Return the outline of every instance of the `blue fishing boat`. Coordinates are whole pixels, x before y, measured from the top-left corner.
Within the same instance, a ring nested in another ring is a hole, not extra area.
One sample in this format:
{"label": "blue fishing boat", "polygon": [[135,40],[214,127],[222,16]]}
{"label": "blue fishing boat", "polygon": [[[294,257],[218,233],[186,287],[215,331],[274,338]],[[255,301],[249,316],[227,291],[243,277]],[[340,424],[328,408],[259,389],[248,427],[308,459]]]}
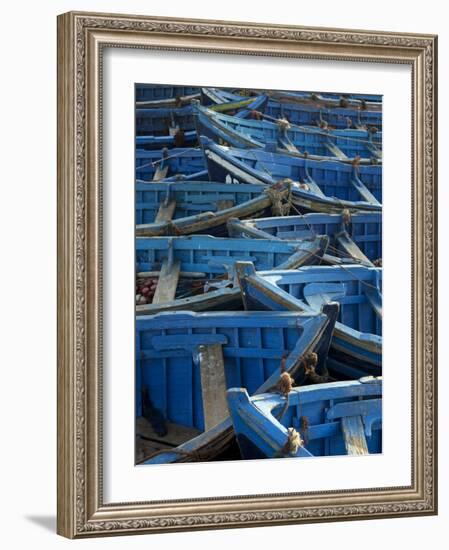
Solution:
{"label": "blue fishing boat", "polygon": [[[190,104],[179,107],[171,108],[164,107],[154,108],[136,108],[136,136],[164,137],[168,136],[173,137],[175,145],[181,133],[184,134],[195,129],[193,108]],[[268,98],[264,96],[252,98],[241,98],[237,101],[231,101],[218,105],[213,105],[209,108],[218,112],[233,114],[238,117],[245,118],[251,114],[254,110],[262,109],[266,103]],[[146,144],[145,141],[140,140],[140,145]]]}
{"label": "blue fishing boat", "polygon": [[179,98],[191,96],[197,97],[200,93],[200,87],[177,85],[167,85],[145,84],[137,84],[135,88],[135,95],[136,103],[145,102],[154,102],[168,100],[175,101]]}
{"label": "blue fishing boat", "polygon": [[357,111],[382,112],[382,102],[369,100],[365,98],[355,98],[350,96],[330,97],[320,93],[313,93],[278,91],[271,91],[268,96],[277,101],[284,103],[296,103],[306,105],[312,105],[319,108],[332,109],[347,109]]}
{"label": "blue fishing boat", "polygon": [[226,222],[232,218],[242,218],[272,214],[287,213],[289,205],[287,201],[289,193],[288,186],[271,188],[262,185],[234,184],[233,185],[209,182],[169,182],[167,183],[140,183],[136,185],[136,236],[145,236],[178,235],[207,233],[216,236],[228,236]]}
{"label": "blue fishing boat", "polygon": [[293,127],[286,120],[270,121],[266,120],[242,119],[218,113],[194,103],[195,122],[198,135],[206,136],[217,143],[224,144],[239,148],[265,148],[281,153],[287,153],[316,160],[337,160],[343,162],[353,162],[356,157],[360,164],[369,164],[382,162],[382,150],[374,140],[372,133],[360,130],[346,131],[331,131],[307,126]]}
{"label": "blue fishing boat", "polygon": [[242,96],[234,93],[228,90],[213,88],[201,88],[201,104],[207,107],[214,112],[219,113],[227,113],[238,118],[248,118],[254,111],[264,111],[269,97],[265,94],[254,94],[250,96]]}
{"label": "blue fishing boat", "polygon": [[187,105],[179,108],[137,108],[135,112],[136,119],[136,136],[141,136],[144,134],[149,134],[152,136],[159,136],[174,135],[180,130],[185,132],[194,129],[194,125],[193,110],[191,105]]}
{"label": "blue fishing boat", "polygon": [[228,406],[241,454],[244,459],[283,458],[374,454],[382,452],[382,382],[380,378],[367,377],[359,380],[329,383],[293,388],[286,396],[275,392],[259,394],[250,397],[244,387],[230,389],[227,393]]}
{"label": "blue fishing boat", "polygon": [[253,264],[238,262],[235,267],[236,273],[242,293],[245,309],[253,311],[268,310],[319,311],[324,303],[333,302],[339,303],[340,309],[331,345],[331,352],[339,362],[334,366],[338,369],[338,365],[353,364],[365,375],[382,375],[382,270],[378,268],[370,268],[356,265],[346,266],[305,266],[295,270],[272,270],[264,273],[256,272]]}
{"label": "blue fishing boat", "polygon": [[160,149],[164,147],[169,148],[190,147],[194,147],[198,145],[197,130],[189,130],[185,131],[181,130],[177,127],[169,127],[169,133],[164,135],[154,135],[148,134],[136,136],[136,149],[153,150]]}
{"label": "blue fishing boat", "polygon": [[329,239],[329,246],[323,258],[324,261],[332,264],[343,263],[359,263],[363,265],[373,265],[380,266],[382,257],[382,214],[375,212],[360,212],[352,214],[328,214],[312,213],[295,216],[278,216],[254,219],[231,219],[228,223],[229,236],[255,238],[275,238],[287,240],[303,239],[315,235],[327,235]]}
{"label": "blue fishing boat", "polygon": [[335,128],[341,129],[356,128],[365,129],[372,128],[382,132],[382,113],[377,111],[365,111],[360,109],[338,108],[327,108],[311,105],[288,102],[283,102],[270,99],[264,111],[266,115],[278,119],[280,118],[285,119],[292,124],[317,126],[328,129]]}
{"label": "blue fishing boat", "polygon": [[[233,438],[232,425],[228,415],[226,400],[226,389],[237,386],[245,386],[250,394],[268,391],[277,384],[283,369],[295,379],[301,380],[304,375],[304,358],[315,352],[325,358],[335,316],[335,308],[326,308],[323,313],[309,314],[267,312],[249,313],[245,312],[223,313],[166,313],[138,318],[136,322],[136,416],[146,419],[146,433],[139,433],[164,448],[144,463],[163,463],[212,459],[226,447]],[[187,427],[187,437],[183,445],[170,448],[170,430],[178,434]],[[192,429],[196,429],[200,435],[191,441]]]}
{"label": "blue fishing boat", "polygon": [[185,180],[190,177],[194,180],[208,180],[207,170],[203,153],[201,149],[189,148],[179,148],[174,151],[166,149],[151,151],[136,149],[135,162],[135,166],[137,183],[141,182],[150,181],[160,182],[165,181],[169,178],[173,180]]}
{"label": "blue fishing boat", "polygon": [[[366,100],[362,99],[356,106],[340,107],[343,98],[339,100],[339,106],[325,106],[325,101],[319,102],[311,101],[311,95],[304,92],[295,93],[278,91],[270,91],[266,93],[270,96],[263,112],[274,119],[287,119],[291,124],[317,126],[324,128],[337,128],[341,129],[354,128],[376,128],[378,132],[382,130],[382,111],[376,105],[376,110],[366,110]],[[244,96],[224,90],[214,89],[214,93],[211,97],[211,103],[232,100],[236,101]],[[250,94],[255,93],[249,90]]]}
{"label": "blue fishing boat", "polygon": [[179,95],[175,97],[170,98],[150,100],[136,101],[136,108],[150,109],[165,108],[172,108],[170,109],[179,108],[188,105],[194,100],[202,98],[200,93],[194,93],[190,94],[181,96]]}
{"label": "blue fishing boat", "polygon": [[[327,245],[327,237],[317,237],[299,242],[288,242],[271,240],[219,238],[206,235],[195,235],[183,237],[136,237],[136,267],[138,287],[147,288],[154,286],[154,278],[157,284],[153,294],[148,291],[136,293],[136,315],[150,314],[162,311],[192,310],[196,311],[230,309],[237,309],[241,307],[241,296],[239,287],[234,278],[234,264],[238,261],[251,261],[259,270],[282,269],[293,269],[302,265],[319,261]],[[139,280],[151,279],[150,285],[142,285]]]}
{"label": "blue fishing boat", "polygon": [[239,149],[218,145],[206,137],[200,137],[205,156],[210,179],[214,181],[265,184],[272,185],[280,181],[291,181],[292,187],[291,201],[302,212],[340,213],[345,209],[352,211],[360,210],[382,212],[382,169],[381,165],[363,166],[346,164],[339,162],[315,161],[290,155],[274,153],[259,149]]}

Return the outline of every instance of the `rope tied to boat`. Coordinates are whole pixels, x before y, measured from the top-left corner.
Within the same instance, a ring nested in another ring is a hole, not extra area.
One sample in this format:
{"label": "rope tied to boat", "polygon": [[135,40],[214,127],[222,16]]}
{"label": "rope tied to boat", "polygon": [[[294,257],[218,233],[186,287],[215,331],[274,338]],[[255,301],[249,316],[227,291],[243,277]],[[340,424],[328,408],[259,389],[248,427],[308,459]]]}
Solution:
{"label": "rope tied to boat", "polygon": [[345,225],[349,225],[351,221],[351,214],[349,209],[343,209],[341,216],[342,216],[342,223]]}
{"label": "rope tied to boat", "polygon": [[283,447],[281,448],[280,452],[280,456],[284,457],[297,455],[296,454],[299,448],[303,446],[304,443],[300,435],[292,426],[287,429],[287,440]]}
{"label": "rope tied to boat", "polygon": [[266,189],[266,193],[270,199],[272,204],[272,211],[274,216],[286,216],[289,214],[292,202],[291,199],[291,188],[288,184],[288,193],[285,197],[285,183],[289,183],[285,181],[281,181]]}
{"label": "rope tied to boat", "polygon": [[284,118],[280,118],[279,120],[278,118],[276,123],[280,131],[286,131],[291,129],[291,125],[289,121],[288,120]]}
{"label": "rope tied to boat", "polygon": [[310,424],[309,419],[308,417],[304,415],[300,417],[300,432],[301,432],[304,439],[304,442],[306,446],[308,444],[309,436],[309,428]]}
{"label": "rope tied to boat", "polygon": [[278,381],[275,387],[275,391],[284,396],[286,398],[292,389],[294,384],[294,380],[291,375],[287,372],[282,372]]}
{"label": "rope tied to boat", "polygon": [[318,363],[318,356],[316,352],[311,352],[302,359],[302,365],[304,369],[304,374],[305,380],[312,384],[317,384],[329,382],[335,380],[330,377],[325,367],[323,367],[325,372],[322,376],[316,373],[316,367]]}

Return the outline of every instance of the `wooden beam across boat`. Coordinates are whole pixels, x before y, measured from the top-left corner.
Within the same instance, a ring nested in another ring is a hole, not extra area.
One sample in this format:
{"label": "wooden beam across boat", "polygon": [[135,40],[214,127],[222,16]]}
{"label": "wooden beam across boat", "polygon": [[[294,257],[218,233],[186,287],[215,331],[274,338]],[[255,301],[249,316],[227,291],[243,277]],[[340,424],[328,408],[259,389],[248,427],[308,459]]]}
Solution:
{"label": "wooden beam across boat", "polygon": [[365,455],[369,454],[367,443],[365,436],[363,423],[361,415],[355,416],[341,417],[341,426],[346,450],[348,455]]}
{"label": "wooden beam across boat", "polygon": [[169,167],[168,165],[164,167],[162,167],[162,168],[158,166],[155,171],[153,178],[153,182],[157,182],[165,178],[166,178],[168,171]]}
{"label": "wooden beam across boat", "polygon": [[167,202],[161,203],[155,219],[155,223],[161,223],[171,221],[176,208],[176,200],[173,199]]}
{"label": "wooden beam across boat", "polygon": [[345,230],[335,235],[335,237],[337,242],[348,255],[357,260],[359,260],[363,263],[369,265],[373,265],[371,261],[365,256],[359,247],[355,243]]}
{"label": "wooden beam across boat", "polygon": [[[202,279],[207,277],[206,272],[186,271],[180,271],[179,278]],[[137,273],[137,278],[149,278],[153,277],[158,278],[160,275],[160,271],[143,271]]]}
{"label": "wooden beam across boat", "polygon": [[168,259],[163,261],[156,289],[152,303],[155,304],[160,304],[174,300],[179,279],[180,273],[180,261],[178,260],[171,262]]}
{"label": "wooden beam across boat", "polygon": [[348,158],[334,142],[328,141],[324,144],[329,150],[332,154],[340,160],[348,160]]}
{"label": "wooden beam across boat", "polygon": [[374,289],[370,287],[364,287],[364,293],[367,299],[371,305],[376,315],[380,319],[382,319],[382,299],[380,294],[377,289]]}
{"label": "wooden beam across boat", "polygon": [[379,201],[376,198],[369,190],[361,180],[356,176],[349,180],[352,185],[356,188],[364,200],[372,204],[380,205]]}
{"label": "wooden beam across boat", "polygon": [[213,343],[199,346],[198,350],[201,379],[203,408],[204,414],[205,430],[209,430],[227,418],[228,414],[226,395],[226,389],[227,391],[222,344],[218,343]]}

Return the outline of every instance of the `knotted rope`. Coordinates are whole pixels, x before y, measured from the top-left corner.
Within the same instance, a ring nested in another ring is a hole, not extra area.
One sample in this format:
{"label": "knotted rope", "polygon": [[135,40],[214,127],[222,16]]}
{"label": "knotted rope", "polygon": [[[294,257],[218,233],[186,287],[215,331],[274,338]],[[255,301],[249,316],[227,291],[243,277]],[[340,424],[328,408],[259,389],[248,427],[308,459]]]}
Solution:
{"label": "knotted rope", "polygon": [[302,363],[304,370],[304,375],[306,380],[312,384],[316,384],[328,382],[333,380],[327,372],[323,375],[317,374],[315,369],[318,363],[318,356],[315,352],[311,352],[303,358]]}
{"label": "knotted rope", "polygon": [[348,225],[351,221],[351,214],[349,209],[343,209],[341,216],[342,216],[342,222],[344,225]]}
{"label": "knotted rope", "polygon": [[295,456],[299,448],[303,446],[303,441],[300,436],[300,434],[293,428],[291,427],[287,429],[287,440],[283,447],[281,448],[279,453],[280,457]]}
{"label": "knotted rope", "polygon": [[291,125],[289,121],[288,120],[284,118],[279,118],[276,123],[280,131],[286,131],[291,129]]}
{"label": "knotted rope", "polygon": [[291,189],[289,185],[288,189],[288,193],[285,197],[285,187],[281,186],[282,183],[289,183],[285,181],[274,185],[266,189],[266,193],[270,199],[272,204],[272,211],[274,216],[286,216],[289,214],[292,202],[291,199]]}

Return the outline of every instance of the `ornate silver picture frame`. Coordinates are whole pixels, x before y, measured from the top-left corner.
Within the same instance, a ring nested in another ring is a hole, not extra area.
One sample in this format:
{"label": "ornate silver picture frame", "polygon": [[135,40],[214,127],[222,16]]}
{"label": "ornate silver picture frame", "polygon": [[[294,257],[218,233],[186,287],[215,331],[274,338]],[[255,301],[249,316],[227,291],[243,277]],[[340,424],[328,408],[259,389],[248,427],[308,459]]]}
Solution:
{"label": "ornate silver picture frame", "polygon": [[[58,17],[58,533],[69,538],[111,535],[274,525],[297,523],[428,515],[437,514],[437,226],[437,36],[428,35],[349,30],[121,15],[69,12]],[[147,502],[105,502],[103,472],[103,286],[102,240],[103,236],[102,117],[103,51],[108,47],[170,51],[201,52],[220,55],[263,56],[372,63],[402,64],[411,67],[412,103],[411,184],[412,286],[412,324],[411,461],[412,483],[406,486],[235,496],[153,501],[150,490]]]}

